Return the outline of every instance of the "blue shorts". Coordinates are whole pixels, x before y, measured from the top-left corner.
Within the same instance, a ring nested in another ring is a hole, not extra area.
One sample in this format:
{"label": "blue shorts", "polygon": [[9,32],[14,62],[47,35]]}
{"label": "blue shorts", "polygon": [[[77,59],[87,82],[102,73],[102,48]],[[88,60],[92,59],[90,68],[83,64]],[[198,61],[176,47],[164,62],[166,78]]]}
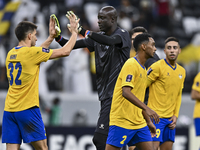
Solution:
{"label": "blue shorts", "polygon": [[153,141],[160,141],[162,143],[166,141],[170,141],[174,142],[175,138],[175,129],[171,130],[172,129],[169,129],[168,125],[172,123],[173,122],[168,120],[171,118],[160,118],[160,122],[157,124],[154,123],[154,124],[156,127],[156,135],[153,139]]}
{"label": "blue shorts", "polygon": [[22,138],[24,143],[28,143],[32,142],[46,139],[46,134],[44,124],[42,120],[42,119],[39,108],[38,107],[34,107],[23,111],[15,112],[10,112],[4,111],[2,126],[2,143],[6,143],[21,144],[22,140]]}
{"label": "blue shorts", "polygon": [[195,128],[196,134],[196,136],[200,136],[200,118],[195,118],[194,121]]}
{"label": "blue shorts", "polygon": [[107,138],[107,142],[105,143],[118,147],[122,147],[126,145],[131,146],[135,145],[136,143],[143,142],[152,141],[152,139],[150,131],[148,127],[146,125],[144,128],[138,129],[126,129],[121,127],[115,126],[110,126],[109,129],[108,137]]}

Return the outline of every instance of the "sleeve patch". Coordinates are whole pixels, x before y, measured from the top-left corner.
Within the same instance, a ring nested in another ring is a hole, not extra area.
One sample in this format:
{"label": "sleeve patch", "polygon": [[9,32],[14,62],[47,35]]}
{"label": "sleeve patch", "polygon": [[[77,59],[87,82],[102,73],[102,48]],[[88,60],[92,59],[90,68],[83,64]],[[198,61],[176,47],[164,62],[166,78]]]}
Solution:
{"label": "sleeve patch", "polygon": [[151,67],[147,72],[147,76],[148,75],[153,71]]}
{"label": "sleeve patch", "polygon": [[196,82],[196,86],[199,86],[199,82]]}
{"label": "sleeve patch", "polygon": [[43,48],[42,47],[42,52],[49,53],[51,51],[49,49]]}
{"label": "sleeve patch", "polygon": [[130,82],[132,79],[132,75],[127,75],[126,80],[126,82]]}

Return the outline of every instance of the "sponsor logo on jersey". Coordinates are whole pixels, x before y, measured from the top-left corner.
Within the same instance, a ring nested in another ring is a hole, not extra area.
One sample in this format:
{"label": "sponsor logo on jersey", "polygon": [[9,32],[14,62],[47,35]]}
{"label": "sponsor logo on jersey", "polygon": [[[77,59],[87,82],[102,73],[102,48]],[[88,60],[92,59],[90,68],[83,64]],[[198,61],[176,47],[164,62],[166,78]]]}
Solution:
{"label": "sponsor logo on jersey", "polygon": [[196,86],[199,86],[199,82],[196,82]]}

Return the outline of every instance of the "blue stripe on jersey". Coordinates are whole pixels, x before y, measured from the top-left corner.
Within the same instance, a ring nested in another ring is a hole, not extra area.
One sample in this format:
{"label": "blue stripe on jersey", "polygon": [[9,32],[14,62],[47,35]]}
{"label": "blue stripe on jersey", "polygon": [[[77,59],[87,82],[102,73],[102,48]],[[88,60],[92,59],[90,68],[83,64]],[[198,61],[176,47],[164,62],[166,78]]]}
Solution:
{"label": "blue stripe on jersey", "polygon": [[168,63],[166,59],[164,59],[167,64],[168,64],[174,71],[177,67],[176,63],[174,68]]}
{"label": "blue stripe on jersey", "polygon": [[136,60],[145,71],[145,67],[141,65],[139,61],[138,61],[136,57],[134,57]]}

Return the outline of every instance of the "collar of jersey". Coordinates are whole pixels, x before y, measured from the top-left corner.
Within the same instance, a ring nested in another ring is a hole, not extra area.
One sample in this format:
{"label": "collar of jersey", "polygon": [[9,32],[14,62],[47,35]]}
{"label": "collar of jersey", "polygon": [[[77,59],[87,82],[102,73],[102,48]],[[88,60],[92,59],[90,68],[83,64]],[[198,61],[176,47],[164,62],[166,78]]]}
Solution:
{"label": "collar of jersey", "polygon": [[24,46],[19,46],[21,47],[15,47],[15,49],[19,49],[23,47]]}
{"label": "collar of jersey", "polygon": [[140,64],[140,65],[145,71],[145,67],[141,65],[139,61],[138,61],[136,57],[134,57],[136,61]]}
{"label": "collar of jersey", "polygon": [[167,64],[174,70],[175,70],[177,66],[176,63],[174,68],[168,63],[166,59],[164,59]]}

